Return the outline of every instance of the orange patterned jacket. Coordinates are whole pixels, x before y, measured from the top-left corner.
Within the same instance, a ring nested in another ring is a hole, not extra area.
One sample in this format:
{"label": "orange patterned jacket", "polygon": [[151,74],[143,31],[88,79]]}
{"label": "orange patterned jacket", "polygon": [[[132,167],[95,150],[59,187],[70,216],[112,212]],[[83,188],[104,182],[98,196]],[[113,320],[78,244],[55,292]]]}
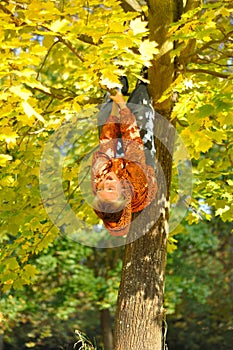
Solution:
{"label": "orange patterned jacket", "polygon": [[[109,171],[114,171],[120,180],[123,180],[125,193],[125,197],[130,196],[131,198],[130,206],[127,207],[127,210],[123,211],[121,220],[116,223],[113,217],[113,223],[105,225],[112,235],[122,235],[127,233],[129,228],[129,222],[131,219],[131,213],[138,212],[142,210],[151,203],[155,196],[157,191],[157,184],[154,169],[150,166],[146,164],[143,141],[140,136],[139,129],[137,125],[135,117],[131,112],[129,108],[125,108],[120,111],[120,124],[116,116],[110,116],[103,126],[100,138],[100,150],[94,153],[92,161],[92,192],[96,195],[98,183],[106,176]],[[116,158],[117,146],[120,134],[122,140],[124,152],[124,156],[120,158]]]}

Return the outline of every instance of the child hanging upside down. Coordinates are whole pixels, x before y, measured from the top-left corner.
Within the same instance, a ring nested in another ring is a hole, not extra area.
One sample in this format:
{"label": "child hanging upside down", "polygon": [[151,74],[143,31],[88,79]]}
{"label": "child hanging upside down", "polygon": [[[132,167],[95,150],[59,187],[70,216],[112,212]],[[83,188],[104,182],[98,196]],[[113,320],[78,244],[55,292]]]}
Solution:
{"label": "child hanging upside down", "polygon": [[[92,161],[92,190],[95,196],[93,205],[96,213],[103,221],[105,226],[112,236],[123,236],[127,234],[129,230],[131,221],[131,214],[142,210],[151,203],[155,196],[157,191],[157,184],[153,167],[146,164],[143,141],[141,139],[135,117],[127,106],[122,94],[117,91],[115,96],[109,96],[113,101],[112,110],[110,115],[103,126],[100,138],[100,150],[94,153]],[[120,158],[116,158],[117,148],[119,137],[123,145],[124,156]]]}

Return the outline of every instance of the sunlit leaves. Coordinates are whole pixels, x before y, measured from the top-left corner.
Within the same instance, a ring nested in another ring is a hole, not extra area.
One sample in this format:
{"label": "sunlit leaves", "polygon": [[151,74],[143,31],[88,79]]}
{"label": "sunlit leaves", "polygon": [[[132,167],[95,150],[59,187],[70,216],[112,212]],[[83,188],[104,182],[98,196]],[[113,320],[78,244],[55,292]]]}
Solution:
{"label": "sunlit leaves", "polygon": [[143,33],[147,33],[148,31],[147,26],[147,22],[143,22],[140,18],[136,18],[136,19],[131,21],[130,26],[130,27],[133,31],[133,32],[135,35]]}
{"label": "sunlit leaves", "polygon": [[35,110],[27,101],[23,101],[25,102],[22,102],[22,106],[24,110],[24,111],[27,116],[29,120],[33,117],[34,117],[39,120],[39,121],[44,122],[44,118],[37,112]]}
{"label": "sunlit leaves", "polygon": [[143,40],[145,41],[142,41],[139,48],[139,52],[140,52],[145,62],[145,65],[148,66],[151,64],[152,63],[150,63],[154,56],[154,55],[159,53],[159,51],[160,50],[156,49],[157,44],[148,40]]}
{"label": "sunlit leaves", "polygon": [[11,160],[12,158],[12,156],[4,154],[0,154],[0,165],[1,167],[5,167],[7,166],[7,162]]}
{"label": "sunlit leaves", "polygon": [[8,147],[12,148],[16,143],[17,138],[19,137],[18,134],[9,127],[5,127],[1,129],[0,130],[0,141],[5,141],[8,145]]}
{"label": "sunlit leaves", "polygon": [[[232,60],[228,58],[231,56],[232,44],[230,40],[232,25],[230,17],[232,12],[229,2],[206,2],[202,8],[195,9],[183,14],[181,20],[170,27],[171,40],[176,40],[176,48],[172,53],[178,62],[177,69],[178,76],[168,91],[164,94],[164,99],[174,92],[179,93],[179,98],[174,107],[172,117],[177,120],[177,127],[194,161],[194,183],[193,198],[196,198],[195,211],[190,213],[187,217],[189,224],[203,220],[194,212],[198,211],[200,197],[206,204],[213,215],[220,216],[223,221],[232,221],[232,189],[228,182],[232,170],[232,126],[233,122],[232,87]],[[207,218],[205,213],[202,213],[203,218]]]}
{"label": "sunlit leaves", "polygon": [[[130,72],[139,72],[145,60],[146,65],[154,44],[146,45],[144,55],[138,52],[142,38],[147,35],[146,22],[136,19],[137,13],[125,13],[116,0],[100,3],[94,0],[89,1],[87,6],[83,6],[83,1],[68,1],[61,5],[54,1],[32,0],[19,5],[3,2],[4,11],[0,12],[1,29],[0,33],[1,49],[1,86],[0,165],[3,171],[0,178],[1,200],[2,207],[1,224],[3,249],[2,260],[9,261],[14,253],[20,265],[18,271],[11,271],[11,279],[6,268],[4,272],[2,283],[7,286],[19,287],[31,279],[35,270],[27,263],[31,256],[40,252],[52,242],[58,231],[48,219],[41,200],[38,181],[42,152],[49,135],[65,121],[80,120],[80,124],[77,129],[77,134],[85,133],[85,129],[90,123],[90,117],[95,125],[95,113],[86,113],[83,109],[84,104],[86,110],[101,102],[106,88],[119,86],[118,76]],[[78,163],[81,156],[97,145],[97,133],[87,139],[80,139],[78,148],[64,166],[63,179],[65,195],[72,207],[82,219],[88,218],[90,224],[96,220],[94,214],[88,216],[89,206],[80,206],[81,194],[75,190],[78,185]],[[11,242],[8,249],[7,242]]]}

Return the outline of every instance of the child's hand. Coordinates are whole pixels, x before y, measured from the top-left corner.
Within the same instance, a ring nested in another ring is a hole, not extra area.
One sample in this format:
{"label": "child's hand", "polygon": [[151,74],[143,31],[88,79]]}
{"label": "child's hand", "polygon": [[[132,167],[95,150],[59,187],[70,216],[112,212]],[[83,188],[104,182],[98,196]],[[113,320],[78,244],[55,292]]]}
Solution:
{"label": "child's hand", "polygon": [[114,116],[119,116],[119,107],[114,101],[112,105],[111,115]]}
{"label": "child's hand", "polygon": [[122,93],[116,90],[116,94],[115,95],[111,95],[110,97],[115,103],[119,105],[120,108],[124,108],[126,105],[126,101],[125,103],[124,97]]}

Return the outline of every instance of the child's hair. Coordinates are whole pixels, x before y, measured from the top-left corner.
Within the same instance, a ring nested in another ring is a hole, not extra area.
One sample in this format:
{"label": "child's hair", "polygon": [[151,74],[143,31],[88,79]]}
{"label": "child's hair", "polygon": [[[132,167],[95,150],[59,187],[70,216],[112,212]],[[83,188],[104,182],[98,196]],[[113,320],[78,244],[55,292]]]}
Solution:
{"label": "child's hair", "polygon": [[94,210],[99,217],[106,223],[111,222],[118,222],[120,219],[122,215],[124,209],[127,203],[127,202],[123,197],[117,200],[113,201],[106,201],[96,196],[93,202],[93,204]]}

